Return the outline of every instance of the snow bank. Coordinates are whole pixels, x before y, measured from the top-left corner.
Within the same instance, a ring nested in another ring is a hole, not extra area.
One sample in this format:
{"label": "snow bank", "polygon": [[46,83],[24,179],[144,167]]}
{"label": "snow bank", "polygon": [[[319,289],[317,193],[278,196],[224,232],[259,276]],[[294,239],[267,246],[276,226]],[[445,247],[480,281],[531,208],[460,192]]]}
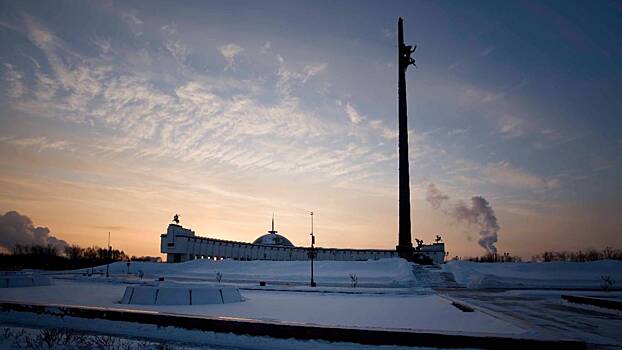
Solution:
{"label": "snow bank", "polygon": [[[215,261],[206,259],[173,264],[166,263],[134,262],[130,263],[130,273],[135,274],[141,271],[145,278],[163,277],[167,279],[214,281],[217,273],[222,274],[222,282],[247,282],[256,283],[260,281],[284,283],[305,283],[309,281],[310,275],[310,261],[243,261],[227,260]],[[314,263],[314,276],[317,283],[323,285],[350,285],[350,273],[358,276],[358,286],[411,286],[414,282],[411,263],[399,258],[371,261],[318,261]],[[110,272],[114,274],[127,274],[127,265],[123,262],[110,264]],[[105,270],[105,266],[99,266],[96,270]],[[78,271],[85,273],[86,269]]]}
{"label": "snow bank", "polygon": [[602,281],[601,276],[609,276],[618,283],[617,288],[622,287],[622,261],[604,260],[580,263],[572,262],[525,263],[478,263],[463,261],[451,261],[443,266],[443,271],[453,273],[457,282],[469,288],[550,288],[573,289],[600,289]]}

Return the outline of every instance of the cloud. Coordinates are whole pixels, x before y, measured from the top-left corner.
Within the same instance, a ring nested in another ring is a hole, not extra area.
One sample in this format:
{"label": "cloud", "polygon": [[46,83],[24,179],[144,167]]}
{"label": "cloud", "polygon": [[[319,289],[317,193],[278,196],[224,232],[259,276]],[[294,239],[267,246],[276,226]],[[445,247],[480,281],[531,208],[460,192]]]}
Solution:
{"label": "cloud", "polygon": [[109,39],[95,39],[90,42],[95,46],[104,54],[107,54],[111,49],[111,43]]}
{"label": "cloud", "polygon": [[473,86],[466,86],[463,91],[464,99],[470,103],[489,104],[497,101],[503,99],[507,94],[503,91],[492,91]]}
{"label": "cloud", "polygon": [[181,64],[183,64],[190,52],[188,46],[180,39],[178,34],[177,27],[174,23],[169,25],[166,25],[161,28],[164,38],[164,45],[171,55]]}
{"label": "cloud", "polygon": [[303,67],[302,70],[289,68],[284,58],[281,54],[276,54],[278,65],[277,73],[278,79],[276,86],[276,88],[282,98],[291,100],[296,89],[302,86],[312,77],[324,71],[327,66],[325,63],[308,64]]}
{"label": "cloud", "polygon": [[13,65],[6,63],[4,65],[4,79],[8,84],[7,94],[12,98],[19,98],[25,94],[26,90],[23,81],[23,74],[16,69]]}
{"label": "cloud", "polygon": [[260,52],[262,54],[266,54],[271,48],[271,43],[272,42],[268,41],[261,47]]}
{"label": "cloud", "polygon": [[123,11],[121,14],[122,18],[126,20],[127,22],[132,24],[135,25],[141,25],[145,23],[139,18],[138,19],[137,12],[135,11]]}
{"label": "cloud", "polygon": [[[86,59],[67,47],[65,43],[53,33],[29,16],[24,16],[28,36],[31,42],[43,52],[51,68],[52,74],[48,75],[44,74],[38,69],[34,72],[37,79],[37,91],[38,97],[50,97],[59,92],[65,93],[65,108],[73,112],[79,111],[86,112],[88,101],[94,98],[102,91],[101,81],[110,74],[112,67],[107,63],[102,62],[95,67],[91,67],[85,63]],[[35,105],[25,102],[20,106],[26,109],[34,108],[38,114],[46,114],[52,106]],[[44,107],[37,110],[37,107]]]}
{"label": "cloud", "polygon": [[32,221],[29,217],[22,215],[15,211],[10,211],[0,216],[0,248],[10,251],[14,249],[16,245],[34,245],[45,246],[50,245],[54,247],[59,253],[63,254],[65,249],[68,245],[66,241],[59,239],[54,236],[50,235],[50,230],[46,227],[35,227]]}
{"label": "cloud", "polygon": [[468,132],[468,129],[453,129],[447,132],[448,137],[449,136],[455,136],[464,134]]}
{"label": "cloud", "polygon": [[228,61],[226,68],[225,66],[225,71],[233,67],[235,59],[236,55],[237,56],[245,50],[241,47],[233,43],[230,43],[219,47],[219,51],[222,56]]}
{"label": "cloud", "polygon": [[313,65],[307,65],[303,70],[304,78],[302,79],[302,83],[306,83],[308,79],[316,75],[326,69],[327,64],[315,64]]}
{"label": "cloud", "polygon": [[[224,165],[229,169],[294,173],[313,172],[340,182],[358,180],[380,176],[374,165],[392,158],[392,152],[371,150],[364,139],[379,130],[384,138],[393,139],[396,133],[384,127],[363,127],[354,132],[346,121],[328,119],[316,112],[303,109],[299,100],[299,89],[326,69],[326,63],[304,63],[301,68],[288,64],[286,57],[276,54],[278,69],[260,77],[243,79],[222,74],[194,72],[190,76],[180,60],[164,72],[152,68],[170,61],[163,61],[158,45],[148,45],[157,49],[140,51],[153,63],[138,67],[118,50],[108,50],[109,56],[103,58],[100,51],[93,57],[74,52],[63,40],[31,17],[25,27],[32,44],[39,48],[47,63],[34,70],[33,88],[28,90],[22,99],[10,101],[12,108],[37,116],[89,126],[106,137],[99,138],[85,147],[98,156],[111,156],[131,152],[135,159],[163,160],[173,158],[190,166],[200,166],[205,163]],[[79,149],[73,145],[42,138],[35,140],[10,140],[16,145],[49,149]],[[232,63],[245,49],[230,43],[216,50]],[[164,26],[148,37],[161,38],[165,47],[171,28]],[[360,122],[366,118],[349,103],[349,118]],[[345,112],[342,106],[331,111],[336,115]]]}
{"label": "cloud", "polygon": [[371,128],[379,131],[381,137],[387,140],[397,140],[398,136],[398,130],[395,128],[389,128],[385,126],[383,121],[381,120],[373,120],[368,123],[371,127]]}
{"label": "cloud", "polygon": [[140,38],[143,34],[144,21],[138,17],[138,11],[131,9],[125,9],[120,12],[121,19],[126,23],[129,30],[130,30],[134,37]]}
{"label": "cloud", "polygon": [[524,120],[512,115],[506,114],[499,117],[498,131],[505,136],[512,138],[521,136],[525,134],[525,127]]}
{"label": "cloud", "polygon": [[551,189],[558,188],[560,184],[558,179],[552,178],[548,179],[537,176],[521,169],[515,168],[510,162],[504,161],[487,164],[483,170],[483,175],[496,184],[533,189]]}
{"label": "cloud", "polygon": [[219,48],[220,53],[226,58],[228,59],[232,59],[236,57],[239,54],[244,51],[244,49],[236,44],[230,43],[231,44],[224,45]]}
{"label": "cloud", "polygon": [[24,138],[7,137],[0,139],[0,142],[23,148],[29,147],[33,147],[39,151],[50,150],[61,150],[70,149],[70,143],[64,140],[58,140],[54,141],[50,140],[46,137],[30,137]]}
{"label": "cloud", "polygon": [[488,56],[491,53],[495,50],[495,47],[493,46],[489,46],[481,52],[480,52],[479,56],[482,57]]}
{"label": "cloud", "polygon": [[41,100],[50,101],[56,94],[60,88],[60,84],[56,80],[51,78],[47,75],[41,72],[39,68],[35,72],[36,85],[35,92],[37,99]]}
{"label": "cloud", "polygon": [[419,92],[423,99],[440,103],[444,103],[448,100],[456,101],[452,104],[461,111],[473,113],[480,116],[489,122],[494,130],[495,136],[501,136],[507,138],[514,138],[523,137],[527,135],[532,136],[541,129],[546,129],[551,127],[543,125],[541,121],[534,118],[528,106],[515,102],[513,97],[517,90],[521,89],[529,82],[523,79],[509,86],[493,89],[485,88],[478,85],[439,78],[426,82],[426,89]]}
{"label": "cloud", "polygon": [[347,102],[344,107],[344,109],[349,119],[352,123],[357,124],[361,123],[365,118],[365,116],[364,116],[357,111],[349,102]]}

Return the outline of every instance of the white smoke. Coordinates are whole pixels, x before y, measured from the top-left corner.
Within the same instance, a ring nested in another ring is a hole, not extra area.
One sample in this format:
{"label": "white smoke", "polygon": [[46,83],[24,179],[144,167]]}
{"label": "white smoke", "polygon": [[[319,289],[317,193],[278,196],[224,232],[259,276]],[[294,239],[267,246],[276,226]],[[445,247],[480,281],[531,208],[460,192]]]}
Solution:
{"label": "white smoke", "polygon": [[50,230],[46,227],[35,227],[32,221],[28,216],[22,215],[15,211],[10,211],[0,216],[0,249],[12,251],[16,245],[29,246],[37,245],[40,246],[46,246],[50,245],[55,248],[58,253],[63,254],[65,249],[68,245],[66,241],[57,238],[49,234]]}
{"label": "white smoke", "polygon": [[471,198],[470,206],[462,201],[457,201],[449,210],[445,208],[444,204],[450,200],[449,196],[443,193],[432,183],[430,183],[427,190],[426,199],[434,209],[440,209],[447,214],[451,216],[459,222],[464,222],[470,225],[479,227],[479,237],[478,244],[482,247],[490,254],[497,254],[497,249],[494,244],[498,241],[498,234],[500,227],[494,211],[488,201],[483,196],[475,196]]}
{"label": "white smoke", "polygon": [[489,254],[497,254],[497,249],[494,244],[498,241],[498,232],[500,228],[496,217],[494,211],[487,200],[480,196],[475,196],[471,198],[471,207],[462,202],[458,202],[453,211],[454,217],[459,221],[464,221],[470,224],[477,225],[481,228],[480,229],[478,242]]}

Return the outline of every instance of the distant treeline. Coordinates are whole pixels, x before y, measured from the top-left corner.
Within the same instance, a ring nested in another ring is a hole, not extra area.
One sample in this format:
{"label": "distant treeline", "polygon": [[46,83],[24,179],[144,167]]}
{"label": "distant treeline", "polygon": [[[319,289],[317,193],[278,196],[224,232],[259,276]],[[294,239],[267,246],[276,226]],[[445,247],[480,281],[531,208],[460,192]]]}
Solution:
{"label": "distant treeline", "polygon": [[35,269],[56,270],[61,270],[76,269],[96,266],[119,261],[146,261],[161,262],[161,258],[145,256],[139,257],[129,257],[124,251],[116,249],[108,249],[95,246],[84,248],[77,245],[72,245],[65,248],[63,252],[59,252],[54,246],[40,246],[36,245],[32,246],[17,245],[13,250],[12,254],[0,254],[0,269],[5,270]]}
{"label": "distant treeline", "polygon": [[602,260],[622,260],[622,250],[609,247],[607,247],[600,251],[593,249],[574,251],[549,251],[545,252],[540,255],[537,255],[532,258],[533,261],[544,262],[561,261],[580,262],[584,262]]}
{"label": "distant treeline", "polygon": [[[556,261],[575,262],[585,262],[601,260],[622,260],[622,250],[609,247],[607,247],[599,251],[594,249],[574,251],[547,251],[541,254],[533,256],[531,260],[533,262],[552,262]],[[485,263],[490,262],[521,262],[522,258],[517,256],[513,256],[508,253],[501,254],[488,254],[478,257],[454,257],[453,260],[460,260]]]}
{"label": "distant treeline", "polygon": [[502,254],[487,254],[482,256],[476,257],[462,257],[464,258],[455,257],[454,260],[462,260],[474,262],[484,262],[488,263],[495,262],[521,262],[523,259],[517,256],[513,256],[508,253]]}

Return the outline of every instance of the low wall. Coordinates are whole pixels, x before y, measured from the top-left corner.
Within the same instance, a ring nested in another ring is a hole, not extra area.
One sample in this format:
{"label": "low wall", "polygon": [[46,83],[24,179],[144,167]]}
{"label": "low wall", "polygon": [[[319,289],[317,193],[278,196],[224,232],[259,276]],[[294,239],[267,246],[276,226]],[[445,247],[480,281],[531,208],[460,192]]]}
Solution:
{"label": "low wall", "polygon": [[53,284],[49,277],[32,274],[7,274],[5,275],[0,275],[0,288],[15,288],[24,287],[45,286]]}
{"label": "low wall", "polygon": [[165,286],[127,286],[121,302],[123,304],[150,305],[190,305],[213,304],[221,304],[237,302],[242,302],[242,297],[238,288],[226,286],[198,286],[169,285]]}

